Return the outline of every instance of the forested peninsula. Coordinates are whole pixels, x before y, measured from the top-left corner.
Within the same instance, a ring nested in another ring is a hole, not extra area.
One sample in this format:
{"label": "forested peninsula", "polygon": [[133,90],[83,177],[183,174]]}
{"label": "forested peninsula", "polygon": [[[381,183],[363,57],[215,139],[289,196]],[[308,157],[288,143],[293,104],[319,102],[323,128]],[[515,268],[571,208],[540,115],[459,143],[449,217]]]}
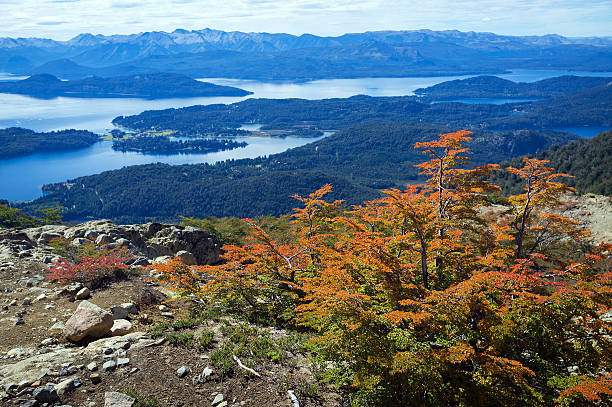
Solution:
{"label": "forested peninsula", "polygon": [[7,93],[22,94],[42,98],[49,98],[59,96],[85,98],[147,98],[151,99],[166,98],[195,97],[230,96],[245,96],[252,93],[248,91],[233,87],[216,85],[211,83],[198,81],[181,74],[169,73],[153,73],[149,74],[134,75],[104,78],[95,76],[77,80],[63,81],[50,74],[37,74],[23,80],[0,82],[0,93]]}
{"label": "forested peninsula", "polygon": [[0,159],[4,159],[37,153],[54,152],[80,149],[90,146],[100,140],[100,136],[91,132],[82,130],[66,130],[50,132],[36,132],[32,130],[15,127],[0,130],[0,144],[2,147],[0,150]]}
{"label": "forested peninsula", "polygon": [[135,137],[118,140],[113,141],[113,150],[125,152],[132,151],[148,154],[202,154],[233,149],[246,146],[247,142],[239,142],[231,140],[219,139],[172,140],[169,136],[154,136],[150,137],[144,136]]}
{"label": "forested peninsula", "polygon": [[494,76],[480,76],[457,80],[448,81],[425,88],[416,89],[414,93],[420,96],[424,96],[432,100],[457,99],[486,98],[548,98],[568,95],[588,89],[608,84],[612,81],[611,77],[582,77],[569,75],[532,82],[515,82]]}
{"label": "forested peninsula", "polygon": [[[370,121],[391,121],[417,124],[430,123],[469,129],[540,129],[587,125],[596,126],[612,126],[612,87],[609,82],[601,85],[566,95],[562,95],[535,102],[501,104],[431,103],[415,96],[387,97],[354,96],[349,98],[341,98],[317,100],[295,99],[249,99],[237,103],[225,105],[220,104],[151,111],[147,111],[135,116],[121,116],[114,119],[114,124],[137,131],[160,130],[172,130],[203,135],[223,129],[235,129],[246,123],[264,123],[262,130],[271,129],[300,130],[306,129],[319,130],[341,129],[353,125]],[[567,80],[583,83],[576,88],[585,86],[581,78],[573,77]]]}

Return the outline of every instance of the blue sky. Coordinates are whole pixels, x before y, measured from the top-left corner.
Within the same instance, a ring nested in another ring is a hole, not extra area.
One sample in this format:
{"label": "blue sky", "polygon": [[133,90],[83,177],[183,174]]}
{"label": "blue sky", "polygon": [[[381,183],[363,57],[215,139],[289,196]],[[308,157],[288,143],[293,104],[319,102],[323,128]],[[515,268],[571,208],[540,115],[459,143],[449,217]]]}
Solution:
{"label": "blue sky", "polygon": [[227,0],[0,0],[0,36],[19,37],[43,37],[64,40],[84,32],[107,34],[125,34],[156,30],[171,31],[178,28],[191,29],[213,28],[223,30],[285,32],[294,34],[311,33],[321,35],[336,35],[348,32],[359,32],[371,30],[454,29],[465,31],[483,31],[515,35],[537,35],[553,33],[569,36],[612,36],[612,0],[585,0],[581,1],[551,0],[467,0]]}

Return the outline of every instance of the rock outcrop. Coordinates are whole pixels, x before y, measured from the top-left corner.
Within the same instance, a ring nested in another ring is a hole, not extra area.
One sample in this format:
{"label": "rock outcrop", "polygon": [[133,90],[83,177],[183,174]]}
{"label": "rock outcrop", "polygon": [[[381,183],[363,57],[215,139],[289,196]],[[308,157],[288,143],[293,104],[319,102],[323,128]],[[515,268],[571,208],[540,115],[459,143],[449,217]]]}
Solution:
{"label": "rock outcrop", "polygon": [[28,258],[48,264],[59,259],[49,244],[55,239],[65,239],[75,246],[93,243],[97,245],[106,245],[110,248],[124,247],[135,257],[131,261],[132,265],[142,266],[150,264],[153,260],[162,256],[176,256],[180,257],[189,264],[214,264],[218,262],[221,251],[221,244],[217,237],[206,231],[198,228],[156,223],[150,223],[139,225],[118,225],[108,220],[96,220],[69,227],[62,225],[50,225],[18,231],[11,229],[0,229],[0,259],[13,257]]}

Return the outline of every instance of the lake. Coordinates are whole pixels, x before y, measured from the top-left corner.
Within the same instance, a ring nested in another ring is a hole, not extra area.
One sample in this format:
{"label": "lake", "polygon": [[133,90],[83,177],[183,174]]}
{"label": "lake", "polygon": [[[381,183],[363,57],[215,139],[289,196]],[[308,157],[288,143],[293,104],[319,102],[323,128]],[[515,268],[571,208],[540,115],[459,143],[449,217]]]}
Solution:
{"label": "lake", "polygon": [[[33,199],[42,195],[40,187],[45,184],[65,181],[77,177],[99,173],[112,169],[118,169],[126,166],[161,162],[174,165],[198,163],[213,163],[230,159],[253,158],[278,153],[321,139],[323,137],[234,137],[233,140],[249,142],[246,147],[206,154],[191,154],[161,155],[143,154],[135,152],[120,152],[112,150],[112,141],[99,142],[88,148],[72,151],[56,153],[37,154],[0,161],[0,178],[2,182],[0,188],[0,196],[11,201],[23,201]],[[332,133],[326,131],[325,136]]]}
{"label": "lake", "polygon": [[[235,86],[255,92],[248,97],[219,97],[148,100],[142,99],[89,99],[60,97],[46,100],[20,95],[0,94],[0,128],[17,126],[40,131],[49,131],[69,128],[84,129],[104,134],[113,128],[111,121],[117,116],[137,114],[143,111],[220,103],[232,103],[250,98],[303,98],[307,99],[342,98],[360,94],[375,96],[391,96],[412,95],[415,89],[431,86],[444,81],[465,78],[469,76],[448,76],[442,77],[370,78],[321,80],[301,83],[273,82],[217,78],[200,79],[217,84]],[[208,154],[174,155],[147,155],[131,152],[124,153],[111,150],[111,142],[100,142],[89,148],[71,152],[40,154],[0,161],[0,198],[15,201],[30,200],[41,196],[41,185],[132,165],[160,162],[171,164],[211,163],[228,159],[249,158],[277,153],[312,142],[318,138],[302,137],[272,138],[254,137],[245,139],[249,145],[244,148]],[[588,72],[540,71],[518,70],[511,73],[498,76],[515,81],[528,82],[568,74],[591,76],[612,76],[612,72],[593,73]],[[586,128],[575,129],[577,134],[592,137],[594,132]],[[0,80],[22,79],[23,78],[0,73]]]}

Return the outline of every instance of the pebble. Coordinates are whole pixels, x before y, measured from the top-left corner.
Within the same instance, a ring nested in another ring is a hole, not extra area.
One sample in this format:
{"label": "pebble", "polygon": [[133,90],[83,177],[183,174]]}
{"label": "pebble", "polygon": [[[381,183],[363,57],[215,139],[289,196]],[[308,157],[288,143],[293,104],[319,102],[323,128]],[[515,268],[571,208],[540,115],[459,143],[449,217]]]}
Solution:
{"label": "pebble", "polygon": [[213,374],[213,370],[210,367],[206,367],[203,369],[202,376],[207,379],[208,378]]}
{"label": "pebble", "polygon": [[22,317],[20,317],[20,316],[16,318],[14,324],[15,326],[22,325],[25,323],[25,322]]}
{"label": "pebble", "polygon": [[19,387],[19,385],[15,382],[11,382],[4,385],[4,391],[7,393],[12,393],[17,391]]}
{"label": "pebble", "polygon": [[130,407],[135,403],[135,399],[122,393],[116,392],[105,392],[105,406],[114,407]]}
{"label": "pebble", "polygon": [[195,385],[201,384],[203,381],[200,375],[196,375],[192,377],[192,384]]}
{"label": "pebble", "polygon": [[51,345],[55,343],[55,339],[51,338],[47,338],[40,342],[42,346],[46,346]]}
{"label": "pebble", "polygon": [[91,362],[85,367],[90,371],[96,371],[98,368],[98,366],[96,362]]}
{"label": "pebble", "polygon": [[18,385],[19,390],[23,390],[23,389],[31,386],[33,382],[30,380],[22,380]]}
{"label": "pebble", "polygon": [[90,379],[93,384],[97,384],[101,382],[101,376],[97,373],[95,373],[90,375]]}
{"label": "pebble", "polygon": [[116,364],[115,361],[110,360],[110,361],[105,362],[102,367],[102,369],[106,372],[114,370],[116,368]]}
{"label": "pebble", "polygon": [[87,299],[91,296],[91,292],[90,291],[87,287],[83,287],[83,288],[79,290],[75,296],[75,299],[78,300],[83,300]]}
{"label": "pebble", "polygon": [[54,387],[57,392],[58,396],[62,396],[71,392],[77,387],[75,384],[75,380],[71,378],[64,380]]}
{"label": "pebble", "polygon": [[19,407],[35,407],[38,405],[38,401],[34,400],[30,400],[20,399],[22,400],[17,400],[17,403]]}
{"label": "pebble", "polygon": [[224,397],[222,393],[216,395],[212,403],[213,406],[216,406],[224,401]]}
{"label": "pebble", "polygon": [[161,316],[168,318],[174,318],[174,315],[170,312],[163,312],[162,311]]}
{"label": "pebble", "polygon": [[190,368],[187,366],[181,366],[176,372],[179,378],[180,376],[181,378],[187,375],[191,372]]}
{"label": "pebble", "polygon": [[117,367],[123,367],[128,365],[130,361],[130,359],[128,358],[118,358],[117,361]]}

